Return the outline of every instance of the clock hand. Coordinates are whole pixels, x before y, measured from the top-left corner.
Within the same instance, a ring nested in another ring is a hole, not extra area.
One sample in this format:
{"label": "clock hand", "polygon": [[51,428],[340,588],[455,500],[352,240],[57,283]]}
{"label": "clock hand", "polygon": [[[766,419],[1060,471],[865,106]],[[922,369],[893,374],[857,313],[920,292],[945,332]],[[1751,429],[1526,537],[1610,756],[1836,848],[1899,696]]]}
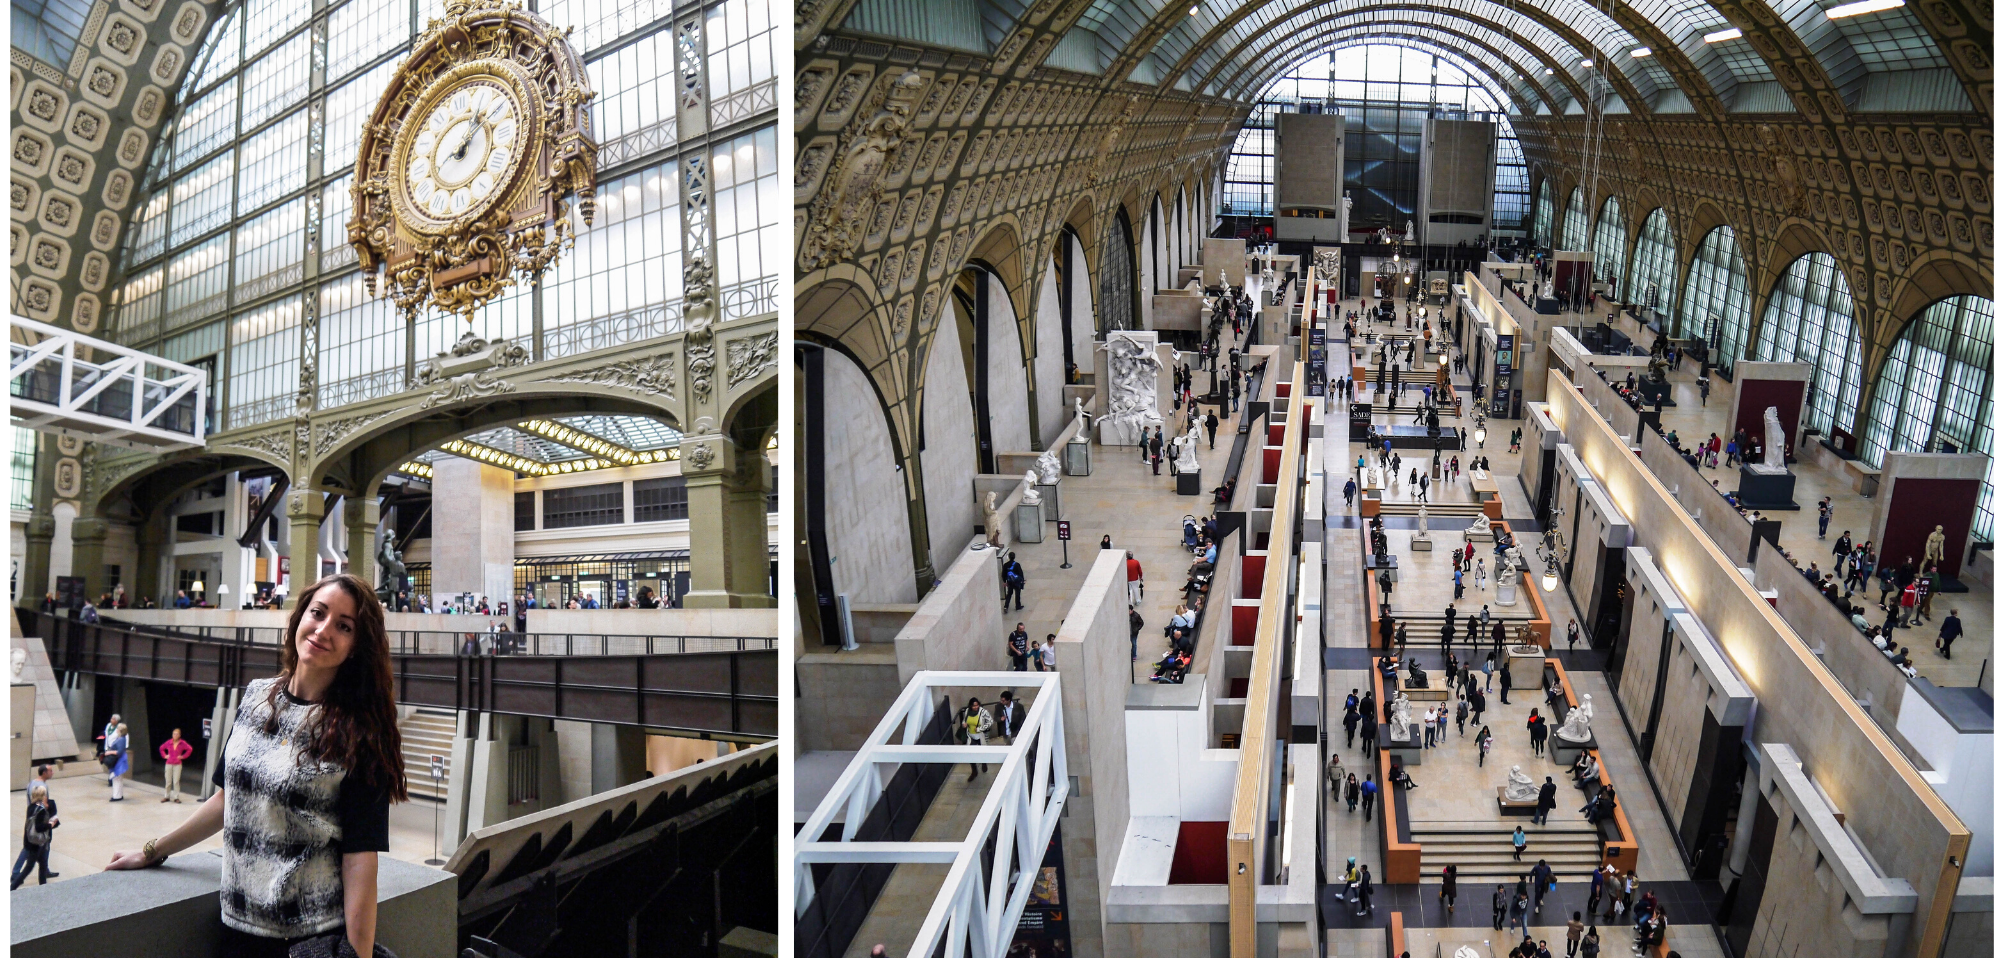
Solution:
{"label": "clock hand", "polygon": [[459,145],[450,158],[456,160],[462,159],[468,149],[473,138],[483,127],[487,110],[480,110],[474,117]]}

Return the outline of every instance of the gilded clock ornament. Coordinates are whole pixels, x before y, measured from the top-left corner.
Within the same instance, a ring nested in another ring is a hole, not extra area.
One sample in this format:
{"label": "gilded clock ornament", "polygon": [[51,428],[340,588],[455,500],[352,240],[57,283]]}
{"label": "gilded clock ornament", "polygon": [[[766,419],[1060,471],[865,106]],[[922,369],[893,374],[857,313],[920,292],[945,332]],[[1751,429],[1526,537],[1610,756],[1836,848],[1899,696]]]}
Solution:
{"label": "gilded clock ornament", "polygon": [[442,19],[432,20],[361,129],[347,240],[355,247],[372,294],[380,274],[387,273],[386,292],[409,317],[429,305],[471,321],[474,311],[518,282],[539,277],[574,240],[572,202],[586,228],[594,217],[596,154],[587,108],[594,96],[580,60],[560,32],[516,2],[500,0],[449,0]]}

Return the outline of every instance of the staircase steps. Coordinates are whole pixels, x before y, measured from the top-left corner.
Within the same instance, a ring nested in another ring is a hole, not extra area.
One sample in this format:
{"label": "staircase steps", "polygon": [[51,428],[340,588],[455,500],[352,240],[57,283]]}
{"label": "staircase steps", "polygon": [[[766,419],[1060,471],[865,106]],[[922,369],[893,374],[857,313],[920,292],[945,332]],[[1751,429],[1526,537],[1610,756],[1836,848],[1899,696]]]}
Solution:
{"label": "staircase steps", "polygon": [[[1430,518],[1449,517],[1473,518],[1483,514],[1482,503],[1458,501],[1452,502],[1420,503],[1410,501],[1394,500],[1381,503],[1381,514],[1387,516],[1416,516],[1420,507],[1428,509]],[[1455,535],[1456,530],[1439,530],[1433,529],[1433,538],[1443,535]],[[1462,545],[1462,541],[1452,546]]]}
{"label": "staircase steps", "polygon": [[[1410,647],[1441,647],[1441,635],[1444,619],[1442,613],[1410,610],[1396,613],[1396,620],[1399,625],[1407,624]],[[1514,642],[1532,618],[1524,603],[1513,609],[1494,607],[1492,621],[1506,623],[1510,643]],[[1470,613],[1476,613],[1480,602],[1473,601],[1477,595],[1476,590],[1469,590],[1466,600],[1460,600],[1460,614],[1455,627],[1453,649],[1461,653],[1469,647],[1467,623],[1468,619],[1466,604],[1471,603]],[[1489,649],[1491,645],[1489,633],[1482,629],[1480,646]]]}
{"label": "staircase steps", "polygon": [[[1446,864],[1457,865],[1460,881],[1486,880],[1495,882],[1514,879],[1545,859],[1559,879],[1586,880],[1602,860],[1602,840],[1596,828],[1578,819],[1554,821],[1539,827],[1522,818],[1477,822],[1412,822],[1411,840],[1423,846],[1423,870],[1428,881]],[[1514,861],[1511,833],[1517,822],[1528,832],[1528,844],[1520,862]]]}
{"label": "staircase steps", "polygon": [[444,756],[446,782],[448,786],[453,740],[456,734],[456,715],[450,711],[419,709],[401,724],[402,752],[409,794],[414,798],[420,796],[442,801],[446,798],[445,789],[436,783],[431,774],[431,755]]}

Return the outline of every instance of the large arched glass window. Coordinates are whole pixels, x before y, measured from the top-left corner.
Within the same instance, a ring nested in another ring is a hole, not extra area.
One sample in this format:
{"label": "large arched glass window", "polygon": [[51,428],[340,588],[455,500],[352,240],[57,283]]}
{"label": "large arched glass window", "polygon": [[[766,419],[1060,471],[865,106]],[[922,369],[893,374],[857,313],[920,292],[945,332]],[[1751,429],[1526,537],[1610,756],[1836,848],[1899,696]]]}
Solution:
{"label": "large arched glass window", "polygon": [[1589,237],[1588,229],[1589,223],[1580,187],[1572,190],[1570,199],[1564,214],[1564,224],[1560,249],[1580,251],[1586,249]]}
{"label": "large arched glass window", "polygon": [[1845,277],[1830,255],[1814,251],[1793,261],[1774,289],[1760,325],[1757,354],[1759,360],[1809,363],[1815,368],[1803,424],[1826,432],[1836,428],[1851,431],[1854,427],[1862,377],[1862,344],[1853,315],[1853,300]]}
{"label": "large arched glass window", "polygon": [[1621,301],[1652,308],[1655,317],[1673,316],[1675,297],[1674,270],[1677,257],[1676,242],[1663,209],[1654,209],[1643,223],[1628,272],[1618,287]]}
{"label": "large arched glass window", "polygon": [[1533,236],[1536,243],[1542,245],[1550,245],[1553,240],[1551,231],[1554,219],[1552,191],[1548,181],[1544,179],[1539,186],[1534,217]]}
{"label": "large arched glass window", "polygon": [[[1888,451],[1968,452],[1991,455],[1994,446],[1992,425],[1994,329],[1992,301],[1980,296],[1960,296],[1937,302],[1904,328],[1878,374],[1860,449],[1863,460],[1879,468]],[[1992,537],[1991,483],[1984,484],[1974,534],[1982,539]]]}
{"label": "large arched glass window", "polygon": [[1593,276],[1600,280],[1612,277],[1623,277],[1625,271],[1623,260],[1627,236],[1618,200],[1611,196],[1606,201],[1599,216],[1593,236],[1591,249],[1594,254]]}
{"label": "large arched glass window", "polygon": [[1709,231],[1693,256],[1683,291],[1674,334],[1680,338],[1703,338],[1716,352],[1713,362],[1727,373],[1732,372],[1735,362],[1745,354],[1748,339],[1750,298],[1747,278],[1732,227],[1721,226]]}

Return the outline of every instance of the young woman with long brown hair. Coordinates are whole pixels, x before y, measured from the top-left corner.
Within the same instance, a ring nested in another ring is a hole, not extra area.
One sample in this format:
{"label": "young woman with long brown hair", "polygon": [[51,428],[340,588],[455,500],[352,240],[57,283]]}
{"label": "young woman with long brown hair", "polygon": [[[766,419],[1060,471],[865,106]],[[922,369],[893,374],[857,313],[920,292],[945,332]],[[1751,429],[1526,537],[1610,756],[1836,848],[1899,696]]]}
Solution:
{"label": "young woman with long brown hair", "polygon": [[371,589],[357,577],[338,573],[305,588],[289,618],[278,676],[248,684],[212,780],[219,790],[181,825],[138,850],[116,853],[109,869],[150,867],[222,830],[224,835],[221,891],[225,957],[283,956],[298,941],[333,936],[344,938],[358,956],[372,955],[375,937],[377,854],[388,849],[389,802],[407,800],[383,608]]}

